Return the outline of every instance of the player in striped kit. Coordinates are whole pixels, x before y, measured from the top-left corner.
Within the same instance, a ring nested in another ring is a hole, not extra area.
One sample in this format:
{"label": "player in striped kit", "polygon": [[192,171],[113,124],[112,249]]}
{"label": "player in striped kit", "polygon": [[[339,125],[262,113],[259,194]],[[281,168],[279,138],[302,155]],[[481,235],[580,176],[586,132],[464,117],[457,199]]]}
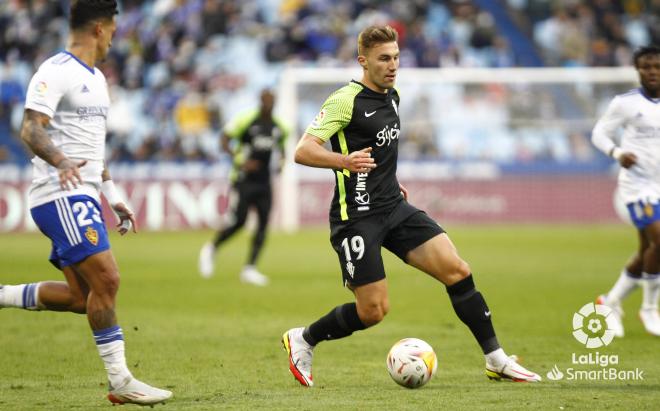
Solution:
{"label": "player in striped kit", "polygon": [[[639,316],[647,332],[660,337],[660,316],[658,312],[658,298],[660,294],[660,47],[649,46],[638,49],[634,55],[634,65],[639,74],[641,87],[615,97],[593,130],[592,141],[600,150],[617,161],[621,166],[618,181],[619,194],[625,203],[638,234],[639,248],[624,268],[612,289],[605,295],[598,297],[597,302],[614,308],[615,336],[624,337],[621,301],[639,286],[643,286],[643,300]],[[620,145],[614,143],[619,128],[623,129]]]}
{"label": "player in striped kit", "polygon": [[116,190],[104,163],[107,114],[110,102],[105,76],[93,65],[106,57],[116,28],[117,4],[115,0],[78,0],[71,3],[70,14],[70,32],[66,50],[46,60],[31,80],[27,94],[21,137],[33,152],[33,179],[29,194],[30,212],[37,226],[52,242],[50,261],[63,272],[66,282],[44,281],[39,283],[0,286],[0,307],[15,307],[30,310],[68,311],[87,315],[99,353],[104,363],[109,383],[109,400],[114,403],[156,404],[170,398],[173,393],[144,384],[133,377],[126,364],[122,329],[118,326],[115,311],[115,302],[119,284],[119,271],[109,245],[107,232],[101,214],[100,195],[101,190],[119,218],[119,232],[124,235],[131,227],[136,232],[133,214]]}

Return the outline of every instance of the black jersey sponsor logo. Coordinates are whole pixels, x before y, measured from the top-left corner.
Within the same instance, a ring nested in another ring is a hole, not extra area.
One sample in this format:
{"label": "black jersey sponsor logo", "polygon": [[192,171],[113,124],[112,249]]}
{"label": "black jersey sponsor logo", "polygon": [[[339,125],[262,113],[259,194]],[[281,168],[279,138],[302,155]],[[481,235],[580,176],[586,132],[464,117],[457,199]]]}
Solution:
{"label": "black jersey sponsor logo", "polygon": [[357,207],[359,211],[369,210],[370,198],[369,192],[367,190],[367,183],[368,173],[357,173],[357,179],[355,189],[355,202],[361,207]]}
{"label": "black jersey sponsor logo", "polygon": [[363,205],[368,205],[370,201],[370,197],[368,192],[361,193],[357,192],[359,193],[356,193],[355,200],[358,204]]}
{"label": "black jersey sponsor logo", "polygon": [[253,146],[256,151],[268,151],[272,150],[274,143],[273,139],[269,136],[262,135],[258,135],[253,138],[252,143]]}
{"label": "black jersey sponsor logo", "polygon": [[393,141],[399,139],[400,130],[397,123],[391,129],[389,125],[385,126],[382,130],[377,133],[377,140],[376,145],[380,147],[385,145],[389,146]]}

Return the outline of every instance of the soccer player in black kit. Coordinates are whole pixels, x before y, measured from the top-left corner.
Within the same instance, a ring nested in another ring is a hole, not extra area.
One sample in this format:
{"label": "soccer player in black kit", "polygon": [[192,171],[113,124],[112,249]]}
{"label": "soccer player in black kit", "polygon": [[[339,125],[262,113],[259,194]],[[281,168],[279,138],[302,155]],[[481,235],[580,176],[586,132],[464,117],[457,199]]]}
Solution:
{"label": "soccer player in black kit", "polygon": [[280,153],[280,164],[283,164],[285,144],[288,132],[282,122],[272,114],[276,96],[269,90],[265,89],[261,92],[260,99],[261,103],[259,108],[241,114],[231,121],[224,131],[222,139],[222,148],[232,156],[234,165],[230,178],[232,182],[232,192],[230,196],[230,205],[227,218],[229,224],[218,232],[213,241],[204,245],[199,254],[199,270],[202,277],[209,278],[214,274],[214,255],[219,246],[242,228],[245,223],[249,208],[253,207],[257,211],[258,225],[253,237],[248,261],[240,274],[241,281],[259,286],[268,285],[268,278],[257,270],[256,263],[265,240],[272,199],[270,164],[273,150],[278,149]]}
{"label": "soccer player in black kit", "polygon": [[[408,264],[419,269],[444,284],[457,316],[467,325],[484,352],[487,376],[492,379],[505,379],[518,382],[537,382],[542,378],[518,364],[515,356],[507,356],[499,345],[491,320],[491,312],[481,294],[476,289],[468,264],[460,258],[455,247],[443,229],[425,213],[408,204],[406,189],[398,183],[396,176],[398,144],[401,126],[399,118],[399,95],[394,86],[399,64],[398,34],[391,26],[371,26],[361,32],[358,39],[358,61],[364,70],[361,82],[352,81],[329,96],[319,113],[299,142],[295,154],[295,161],[308,166],[332,169],[335,175],[336,186],[330,212],[331,242],[339,258],[345,286],[353,292],[356,301],[337,306],[309,326],[291,329],[284,333],[282,342],[289,356],[289,369],[302,386],[313,386],[312,359],[314,347],[322,341],[342,338],[379,323],[389,311],[387,284],[380,247],[388,249]],[[332,152],[322,146],[329,139],[332,146]]]}

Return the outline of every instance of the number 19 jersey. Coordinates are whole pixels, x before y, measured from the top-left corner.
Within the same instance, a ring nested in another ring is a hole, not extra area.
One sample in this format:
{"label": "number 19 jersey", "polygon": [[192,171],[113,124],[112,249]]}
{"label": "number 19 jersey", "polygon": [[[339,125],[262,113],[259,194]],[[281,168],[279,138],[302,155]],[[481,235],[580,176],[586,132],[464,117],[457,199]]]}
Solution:
{"label": "number 19 jersey", "polygon": [[330,222],[355,220],[376,213],[390,210],[403,199],[396,176],[400,122],[398,107],[400,98],[396,89],[390,89],[385,93],[379,93],[356,81],[351,81],[349,84],[337,90],[328,97],[315,119],[306,129],[306,133],[325,141],[330,140],[333,151],[345,155],[369,147],[373,148],[371,154],[378,166],[368,173],[352,173],[347,170],[334,170],[336,185],[330,211]]}

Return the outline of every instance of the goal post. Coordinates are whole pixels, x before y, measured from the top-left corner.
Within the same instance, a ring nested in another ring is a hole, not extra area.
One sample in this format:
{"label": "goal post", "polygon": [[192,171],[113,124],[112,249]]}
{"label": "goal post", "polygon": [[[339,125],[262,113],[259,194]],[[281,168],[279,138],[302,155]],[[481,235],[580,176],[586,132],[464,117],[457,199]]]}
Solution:
{"label": "goal post", "polygon": [[[588,142],[588,133],[613,96],[636,86],[637,74],[632,67],[614,68],[520,68],[492,69],[484,68],[400,69],[396,83],[401,97],[402,136],[399,145],[399,177],[408,181],[435,181],[441,187],[453,179],[485,181],[499,180],[504,175],[513,176],[523,182],[530,179],[560,180],[570,175],[580,178],[595,174],[603,175],[610,168]],[[279,112],[291,127],[288,158],[292,158],[296,143],[328,95],[352,79],[361,80],[362,70],[358,68],[287,68],[282,73],[278,92]],[[332,175],[326,170],[314,170],[289,162],[282,175],[278,198],[280,227],[288,231],[294,231],[308,220],[305,216],[310,194],[301,192],[301,186],[317,184],[331,189]]]}

